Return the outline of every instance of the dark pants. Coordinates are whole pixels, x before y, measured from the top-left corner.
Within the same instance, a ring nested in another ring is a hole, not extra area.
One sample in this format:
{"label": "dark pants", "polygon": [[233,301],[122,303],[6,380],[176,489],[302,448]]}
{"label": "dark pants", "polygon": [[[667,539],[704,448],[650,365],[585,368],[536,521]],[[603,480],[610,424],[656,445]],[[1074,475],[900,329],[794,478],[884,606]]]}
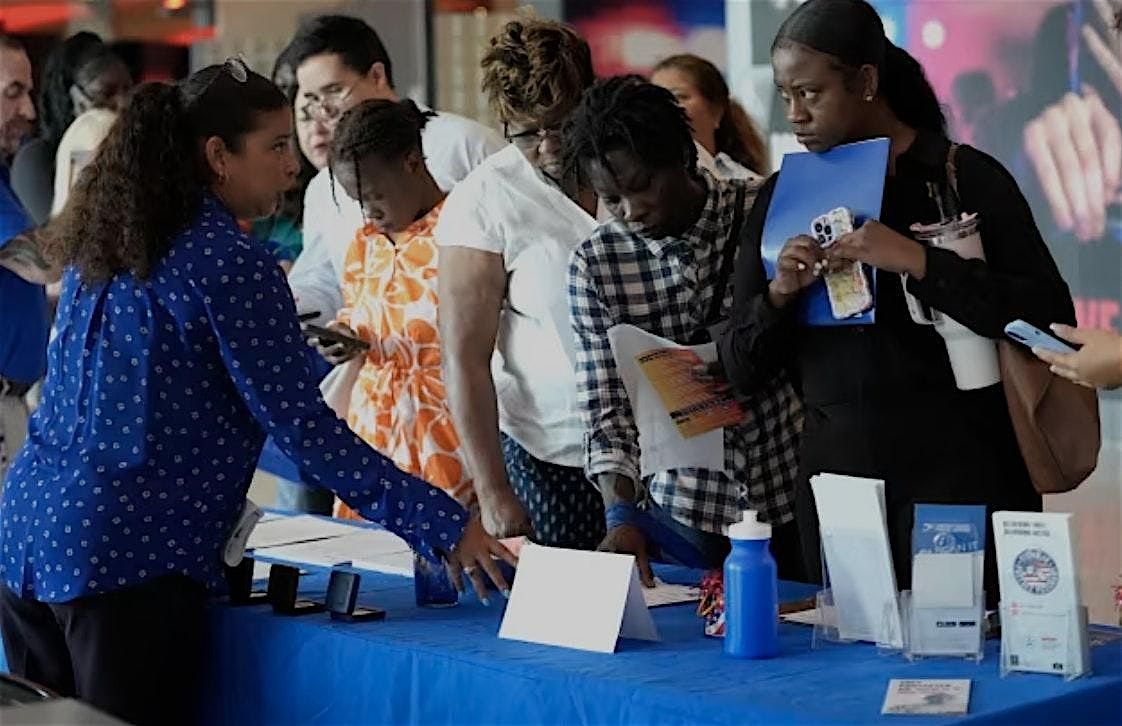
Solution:
{"label": "dark pants", "polygon": [[184,576],[172,575],[118,591],[57,604],[25,599],[0,585],[0,627],[10,672],[53,690],[61,696],[77,698],[135,725],[194,723],[200,674],[205,662],[205,589]]}
{"label": "dark pants", "polygon": [[542,545],[594,551],[605,536],[605,521],[602,495],[586,478],[583,469],[558,465],[536,459],[515,441],[504,434],[501,439],[506,469],[513,490],[523,506],[534,530],[534,541]]}

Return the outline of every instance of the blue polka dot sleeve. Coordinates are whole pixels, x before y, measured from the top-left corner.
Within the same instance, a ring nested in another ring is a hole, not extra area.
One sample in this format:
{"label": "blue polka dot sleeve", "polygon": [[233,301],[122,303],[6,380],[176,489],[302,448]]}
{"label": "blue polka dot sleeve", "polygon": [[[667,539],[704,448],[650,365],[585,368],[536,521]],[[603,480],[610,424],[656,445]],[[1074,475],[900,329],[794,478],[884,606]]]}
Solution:
{"label": "blue polka dot sleeve", "polygon": [[434,560],[458,541],[466,524],[466,511],[442,491],[397,469],[391,462],[357,438],[323,401],[306,357],[306,348],[297,322],[295,306],[280,268],[272,261],[265,250],[241,238],[227,256],[218,273],[200,278],[198,284],[228,372],[253,416],[301,470],[305,480],[331,490],[355,510],[405,539],[419,552]]}

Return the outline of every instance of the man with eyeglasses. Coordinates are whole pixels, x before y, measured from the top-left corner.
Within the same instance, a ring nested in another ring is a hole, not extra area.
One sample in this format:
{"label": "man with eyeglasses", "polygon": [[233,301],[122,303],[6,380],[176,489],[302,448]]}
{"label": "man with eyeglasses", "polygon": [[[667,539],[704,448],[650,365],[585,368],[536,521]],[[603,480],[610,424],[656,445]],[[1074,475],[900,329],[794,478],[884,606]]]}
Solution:
{"label": "man with eyeglasses", "polygon": [[[304,249],[288,277],[300,312],[319,311],[322,320],[331,320],[342,305],[341,282],[346,251],[364,220],[360,205],[334,183],[325,167],[338,118],[346,111],[363,101],[377,99],[398,100],[393,83],[392,62],[377,32],[359,18],[327,14],[313,19],[301,28],[287,50],[295,62],[298,87],[295,102],[297,125],[309,125],[307,150],[309,159],[321,172],[310,182],[305,197],[304,220]],[[426,126],[421,137],[427,165],[439,187],[447,191],[492,153],[506,145],[496,132],[470,119],[447,113],[438,113]]]}
{"label": "man with eyeglasses", "polygon": [[48,281],[47,267],[34,243],[26,234],[32,223],[11,187],[9,179],[9,165],[22,140],[30,133],[36,114],[31,98],[33,84],[31,64],[21,44],[13,38],[0,34],[0,490],[10,462],[26,438],[28,410],[24,399],[32,384],[42,376],[46,365],[46,347],[49,327],[44,282]]}

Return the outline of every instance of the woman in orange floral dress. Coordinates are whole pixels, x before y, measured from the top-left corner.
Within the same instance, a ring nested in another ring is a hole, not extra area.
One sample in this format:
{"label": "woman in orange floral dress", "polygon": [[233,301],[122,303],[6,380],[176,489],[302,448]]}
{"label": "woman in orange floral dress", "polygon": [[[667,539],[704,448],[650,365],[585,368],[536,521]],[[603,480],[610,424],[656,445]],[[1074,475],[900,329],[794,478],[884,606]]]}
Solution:
{"label": "woman in orange floral dress", "polygon": [[[320,349],[331,362],[340,363],[360,354],[366,357],[351,394],[347,422],[354,432],[403,469],[442,489],[467,506],[473,498],[472,482],[448,408],[441,370],[441,352],[437,329],[437,248],[431,235],[445,197],[428,171],[421,150],[421,130],[432,113],[422,111],[411,101],[373,100],[356,106],[341,118],[334,138],[330,163],[332,172],[347,194],[361,202],[367,224],[358,231],[346,258],[343,282],[344,307],[329,327],[370,344],[364,353],[343,344]],[[339,502],[336,516],[358,518],[353,512]]]}

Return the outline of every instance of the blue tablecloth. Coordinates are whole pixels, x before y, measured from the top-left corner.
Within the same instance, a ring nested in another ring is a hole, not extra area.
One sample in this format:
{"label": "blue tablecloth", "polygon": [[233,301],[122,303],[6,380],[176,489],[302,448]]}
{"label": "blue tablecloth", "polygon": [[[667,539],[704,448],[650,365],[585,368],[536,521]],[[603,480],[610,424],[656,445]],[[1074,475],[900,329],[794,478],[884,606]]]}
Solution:
{"label": "blue tablecloth", "polygon": [[[411,582],[403,577],[364,574],[361,602],[388,610],[384,623],[335,624],[325,615],[281,617],[264,607],[214,607],[214,668],[208,675],[205,724],[473,723],[477,724],[834,723],[902,722],[900,718],[879,716],[889,678],[970,678],[973,682],[968,723],[1122,724],[1122,645],[1118,640],[1093,651],[1094,676],[1070,682],[1051,676],[1018,674],[1002,680],[998,672],[997,643],[991,641],[983,664],[941,659],[908,664],[902,657],[880,655],[872,645],[835,645],[812,651],[810,628],[782,625],[782,657],[767,661],[735,661],[722,656],[720,641],[706,638],[691,605],[653,610],[663,640],[659,644],[623,640],[616,655],[600,655],[497,639],[502,608],[493,601],[490,609],[473,600],[445,610],[416,609]],[[322,598],[326,575],[307,575],[303,590]],[[661,571],[666,580],[684,582],[697,574],[672,567]],[[924,724],[945,723],[953,719],[916,716]],[[785,586],[785,597],[797,596],[796,586]]]}

